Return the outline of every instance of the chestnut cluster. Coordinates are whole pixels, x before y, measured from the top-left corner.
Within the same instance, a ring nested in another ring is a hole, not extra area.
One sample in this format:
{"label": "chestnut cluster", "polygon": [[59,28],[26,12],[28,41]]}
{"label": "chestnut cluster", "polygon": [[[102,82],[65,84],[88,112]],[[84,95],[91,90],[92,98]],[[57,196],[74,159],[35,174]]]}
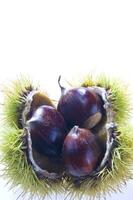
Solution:
{"label": "chestnut cluster", "polygon": [[102,152],[101,147],[95,132],[95,127],[99,124],[102,119],[103,113],[103,104],[100,96],[93,91],[93,88],[89,87],[82,87],[74,88],[67,90],[60,85],[61,93],[62,93],[57,106],[57,110],[51,103],[50,105],[42,104],[38,106],[32,106],[32,113],[26,123],[26,124],[31,135],[32,143],[33,148],[42,155],[47,156],[51,159],[59,158],[62,162],[64,166],[66,173],[72,176],[77,177],[82,177],[91,174],[98,166],[101,160],[102,156]]}

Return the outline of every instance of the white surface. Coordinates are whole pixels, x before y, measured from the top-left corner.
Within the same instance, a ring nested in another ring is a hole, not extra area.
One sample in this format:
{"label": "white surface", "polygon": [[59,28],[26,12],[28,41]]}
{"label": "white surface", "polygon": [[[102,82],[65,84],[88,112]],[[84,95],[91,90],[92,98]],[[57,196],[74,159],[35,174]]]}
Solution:
{"label": "white surface", "polygon": [[[133,80],[132,76],[133,58],[133,6],[132,1],[126,0],[117,0],[107,1],[109,0],[77,1],[69,0],[65,1],[61,0],[37,1],[33,0],[31,1],[25,0],[21,1],[15,0],[9,1],[5,0],[0,2],[0,86],[8,80],[14,79],[21,73],[29,74],[33,80],[38,80],[48,91],[53,98],[57,90],[58,94],[57,76],[61,74],[66,78],[77,77],[89,72],[105,72],[112,76],[115,75],[122,78],[132,86]],[[107,200],[123,200],[130,199],[133,188],[133,182],[129,182],[126,188],[123,189],[123,194],[112,194],[112,197],[107,197]],[[16,199],[16,195],[12,191],[8,192],[7,187],[4,187],[3,180],[0,178],[0,198],[6,200]]]}

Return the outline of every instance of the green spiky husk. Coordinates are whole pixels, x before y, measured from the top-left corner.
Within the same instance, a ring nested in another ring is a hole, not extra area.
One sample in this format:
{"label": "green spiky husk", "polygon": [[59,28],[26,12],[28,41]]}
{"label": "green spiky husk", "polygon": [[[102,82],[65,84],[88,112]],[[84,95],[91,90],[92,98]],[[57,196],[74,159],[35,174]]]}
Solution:
{"label": "green spiky husk", "polygon": [[15,126],[19,127],[20,125],[21,116],[20,116],[23,109],[23,107],[25,100],[25,95],[32,90],[36,88],[34,86],[32,82],[30,79],[23,76],[20,77],[20,78],[15,81],[11,82],[11,85],[8,85],[8,87],[4,87],[4,93],[3,91],[4,97],[4,101],[3,112],[4,118],[3,116],[5,123],[7,123],[10,127]]}
{"label": "green spiky husk", "polygon": [[57,192],[61,194],[64,190],[63,187],[63,183],[65,188],[66,185],[66,192],[71,192],[72,197],[78,196],[85,195],[92,197],[96,197],[103,196],[107,193],[111,193],[112,191],[116,191],[121,188],[122,184],[125,184],[125,182],[133,177],[132,171],[133,157],[133,134],[132,127],[120,127],[119,130],[121,133],[117,138],[118,145],[112,153],[112,160],[110,169],[105,168],[98,174],[97,178],[88,178],[84,180],[79,188],[75,187],[75,185],[71,179],[68,181],[67,178],[65,183],[58,182],[56,183],[46,179],[44,180],[39,180],[36,175],[32,168],[28,163],[24,152],[21,148],[23,147],[22,139],[23,131],[16,128],[8,128],[3,131],[1,139],[1,148],[0,146],[1,154],[1,162],[4,166],[2,173],[2,176],[6,177],[10,183],[12,188],[20,185],[25,194],[26,193],[30,192],[31,196],[36,195],[43,197],[49,193]]}
{"label": "green spiky husk", "polygon": [[58,192],[59,193],[65,190],[65,193],[69,194],[70,191],[70,197],[74,199],[85,195],[89,196],[90,198],[101,197],[105,196],[107,192],[108,193],[119,190],[124,183],[129,179],[133,177],[132,175],[133,147],[133,138],[132,127],[125,127],[120,124],[126,124],[131,112],[131,109],[129,99],[129,95],[126,88],[120,81],[116,80],[112,80],[104,76],[100,76],[96,78],[92,78],[92,76],[88,76],[82,83],[81,85],[86,87],[91,86],[98,86],[106,88],[111,90],[112,96],[111,102],[113,106],[113,109],[116,113],[115,117],[115,121],[120,125],[119,130],[122,133],[116,138],[118,145],[112,153],[111,168],[105,168],[101,171],[95,177],[87,178],[83,181],[78,181],[81,182],[80,187],[76,187],[71,177],[67,177],[62,182],[54,183],[47,179],[43,180],[39,180],[36,175],[34,171],[27,161],[26,156],[23,150],[21,150],[22,144],[22,139],[23,131],[17,129],[18,123],[19,114],[18,109],[22,104],[23,100],[21,94],[28,88],[33,84],[27,79],[23,78],[13,84],[12,90],[6,89],[5,92],[5,102],[4,109],[5,117],[7,124],[14,128],[8,128],[3,131],[2,137],[1,148],[2,156],[1,163],[5,166],[3,169],[3,176],[6,176],[13,188],[20,185],[24,193],[30,192],[31,196],[37,195],[42,198],[50,193]]}
{"label": "green spiky husk", "polygon": [[108,77],[104,75],[101,75],[97,77],[89,75],[79,82],[81,83],[76,85],[79,86],[89,87],[96,86],[104,88],[110,91],[111,95],[110,102],[115,113],[114,120],[118,125],[118,129],[117,131],[121,133],[116,137],[116,141],[117,145],[113,150],[111,154],[110,167],[106,166],[104,169],[99,172],[94,176],[88,177],[82,180],[77,179],[76,183],[72,177],[66,178],[66,187],[69,188],[69,196],[74,199],[76,198],[80,198],[85,195],[89,196],[91,200],[92,199],[103,197],[106,197],[107,193],[111,194],[112,192],[116,192],[121,190],[122,185],[124,185],[128,180],[133,178],[133,170],[132,166],[133,164],[133,127],[127,125],[132,113],[131,100],[130,95],[126,86],[119,80],[113,79]]}
{"label": "green spiky husk", "polygon": [[113,149],[112,156],[111,165],[109,169],[106,167],[101,171],[94,177],[87,178],[83,180],[79,181],[80,184],[78,188],[70,177],[69,182],[66,187],[70,189],[69,190],[70,194],[72,194],[73,199],[77,197],[78,198],[82,196],[82,195],[86,195],[91,198],[93,199],[97,198],[104,197],[108,194],[106,193],[112,194],[110,193],[120,191],[122,187],[128,180],[133,178],[133,173],[132,169],[133,161],[133,128],[128,126],[126,127],[121,127],[123,126],[119,127],[119,130],[121,134],[116,138],[117,146],[114,150]]}
{"label": "green spiky husk", "polygon": [[13,127],[14,128],[9,127],[1,131],[1,143],[0,147],[1,155],[0,162],[3,166],[2,173],[1,171],[1,176],[2,176],[7,179],[11,188],[15,188],[19,186],[23,192],[21,193],[24,194],[30,193],[30,198],[34,196],[35,195],[41,197],[39,198],[44,198],[45,196],[58,191],[58,193],[62,192],[62,188],[59,180],[55,181],[49,180],[46,178],[42,180],[38,179],[38,178],[31,166],[29,164],[27,160],[25,152],[23,149],[23,144],[22,140],[23,134],[23,130]]}
{"label": "green spiky husk", "polygon": [[111,102],[113,110],[115,113],[115,122],[119,124],[126,124],[127,122],[127,120],[129,120],[131,116],[133,108],[131,106],[131,95],[128,90],[128,86],[123,84],[122,81],[119,80],[114,78],[111,78],[103,74],[96,77],[91,75],[86,76],[82,82],[81,81],[81,85],[86,87],[97,86],[102,87],[108,90],[108,88],[111,92]]}

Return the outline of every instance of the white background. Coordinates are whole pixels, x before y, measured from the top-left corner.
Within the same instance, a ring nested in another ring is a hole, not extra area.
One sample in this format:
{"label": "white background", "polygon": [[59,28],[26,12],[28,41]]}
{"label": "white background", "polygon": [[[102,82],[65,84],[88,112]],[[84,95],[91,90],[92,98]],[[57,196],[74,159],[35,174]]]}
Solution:
{"label": "white background", "polygon": [[[116,76],[123,79],[125,81],[132,87],[133,78],[132,66],[133,68],[133,2],[128,0],[110,0],[77,1],[69,0],[65,1],[53,0],[22,1],[16,0],[0,0],[0,89],[7,80],[12,80],[19,76],[19,74],[28,74],[31,78],[44,86],[53,97],[58,89],[57,78],[61,73],[65,78],[78,78],[90,72],[95,73],[104,72],[112,76]],[[127,183],[127,188],[124,188],[122,194],[112,194],[112,197],[107,197],[107,200],[126,200],[132,198],[133,182]],[[13,200],[17,197],[5,187],[2,179],[0,179],[0,198],[6,200]]]}

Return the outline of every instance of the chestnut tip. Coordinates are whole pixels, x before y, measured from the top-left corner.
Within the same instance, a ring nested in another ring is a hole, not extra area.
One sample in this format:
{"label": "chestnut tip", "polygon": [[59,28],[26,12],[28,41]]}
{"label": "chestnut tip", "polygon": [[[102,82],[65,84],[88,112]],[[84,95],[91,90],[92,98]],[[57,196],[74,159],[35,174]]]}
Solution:
{"label": "chestnut tip", "polygon": [[66,88],[61,85],[61,80],[62,76],[60,75],[58,79],[58,84],[61,90],[61,97],[63,94],[64,96],[66,92]]}
{"label": "chestnut tip", "polygon": [[70,131],[70,134],[78,134],[78,132],[79,126],[75,125]]}

